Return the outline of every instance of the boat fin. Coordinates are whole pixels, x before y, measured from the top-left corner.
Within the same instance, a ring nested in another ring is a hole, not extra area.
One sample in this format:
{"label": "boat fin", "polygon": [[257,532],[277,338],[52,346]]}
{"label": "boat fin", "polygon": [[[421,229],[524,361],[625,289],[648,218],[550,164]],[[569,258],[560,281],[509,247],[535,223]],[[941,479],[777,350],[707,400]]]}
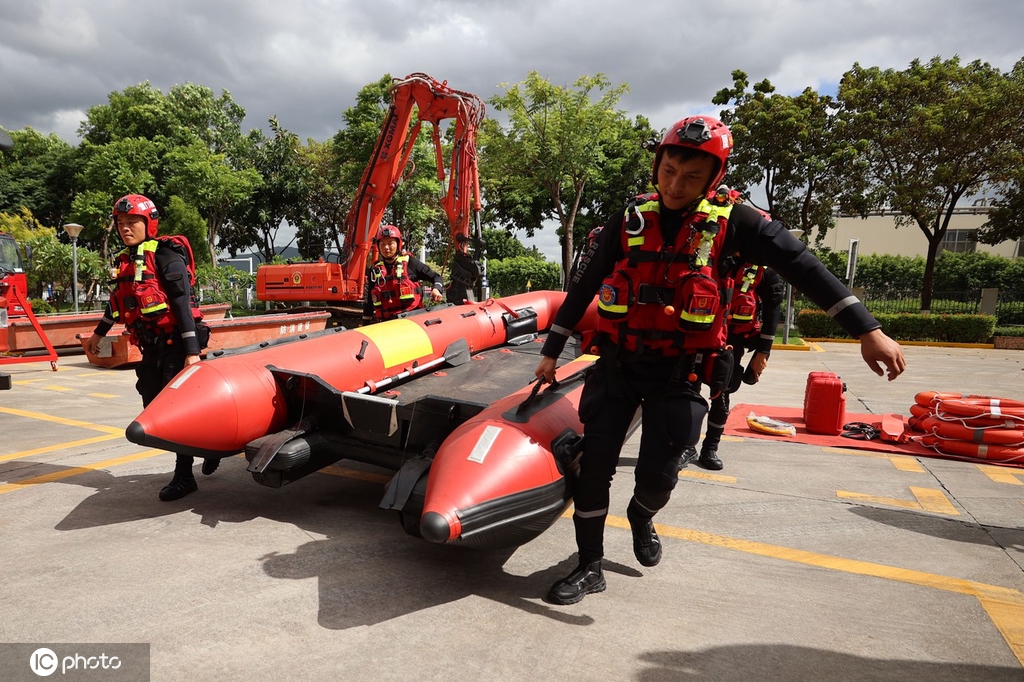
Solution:
{"label": "boat fin", "polygon": [[261,445],[256,455],[247,467],[247,471],[254,473],[263,473],[284,445],[290,441],[316,428],[317,423],[315,418],[307,417],[299,422],[292,428],[281,431],[266,439]]}
{"label": "boat fin", "polygon": [[[391,479],[384,495],[379,505],[381,509],[405,511],[406,506],[409,499],[420,480],[426,476],[433,461],[433,458],[420,455],[407,460]],[[418,516],[422,509],[422,499],[418,504],[420,509],[410,510]]]}
{"label": "boat fin", "polygon": [[443,354],[445,360],[449,365],[454,367],[462,365],[470,361],[471,356],[468,344],[465,338],[461,338],[449,345],[445,350]]}

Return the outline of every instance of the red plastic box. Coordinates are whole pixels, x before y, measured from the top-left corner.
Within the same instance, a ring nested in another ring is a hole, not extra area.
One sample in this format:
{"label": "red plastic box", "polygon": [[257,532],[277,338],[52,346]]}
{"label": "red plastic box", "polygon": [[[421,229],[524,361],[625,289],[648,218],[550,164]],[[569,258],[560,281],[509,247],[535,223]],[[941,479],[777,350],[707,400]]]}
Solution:
{"label": "red plastic box", "polygon": [[846,403],[845,396],[846,387],[839,376],[831,372],[811,372],[808,376],[804,404],[804,418],[806,429],[811,433],[829,435],[839,435],[843,430]]}

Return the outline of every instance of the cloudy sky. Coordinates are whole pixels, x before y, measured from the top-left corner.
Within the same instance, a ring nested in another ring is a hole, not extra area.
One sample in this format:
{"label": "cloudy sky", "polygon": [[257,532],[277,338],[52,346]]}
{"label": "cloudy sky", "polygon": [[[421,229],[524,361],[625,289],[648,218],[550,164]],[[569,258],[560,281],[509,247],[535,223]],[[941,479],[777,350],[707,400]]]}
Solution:
{"label": "cloudy sky", "polygon": [[[621,106],[628,114],[645,114],[655,128],[663,128],[684,115],[717,112],[710,99],[717,90],[731,85],[731,70],[745,70],[753,83],[767,77],[783,94],[795,94],[809,86],[832,93],[843,73],[855,64],[903,69],[914,59],[959,56],[964,62],[979,59],[1007,71],[1024,56],[1024,1],[1006,0],[723,0],[716,2],[577,0],[17,0],[0,0],[0,125],[9,130],[30,127],[77,142],[76,131],[88,107],[106,102],[110,93],[147,80],[165,92],[175,84],[192,82],[227,91],[247,112],[246,127],[261,127],[271,115],[303,138],[328,139],[341,127],[341,116],[360,88],[387,73],[400,77],[417,70],[488,99],[535,70],[554,83],[569,85],[580,76],[603,72],[615,83],[630,84]],[[544,252],[558,253],[541,239]]]}

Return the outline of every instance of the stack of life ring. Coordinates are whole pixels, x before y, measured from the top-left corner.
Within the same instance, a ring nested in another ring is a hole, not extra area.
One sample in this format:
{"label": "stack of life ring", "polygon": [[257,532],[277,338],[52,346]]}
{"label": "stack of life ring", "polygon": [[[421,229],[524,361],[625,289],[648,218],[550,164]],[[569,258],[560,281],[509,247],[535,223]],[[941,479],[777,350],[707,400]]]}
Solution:
{"label": "stack of life ring", "polygon": [[912,437],[911,440],[950,457],[992,462],[1024,464],[1024,401],[1012,400],[995,397],[926,391],[916,394],[908,424],[910,428],[926,435]]}

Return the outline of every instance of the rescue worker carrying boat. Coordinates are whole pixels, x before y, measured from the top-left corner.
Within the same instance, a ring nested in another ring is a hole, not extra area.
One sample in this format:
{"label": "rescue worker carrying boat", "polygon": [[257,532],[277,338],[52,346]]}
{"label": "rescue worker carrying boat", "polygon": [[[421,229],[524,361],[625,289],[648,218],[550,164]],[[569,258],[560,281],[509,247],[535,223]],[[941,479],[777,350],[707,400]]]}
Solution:
{"label": "rescue worker carrying boat", "polygon": [[886,335],[864,306],[780,222],[766,220],[754,208],[744,205],[717,206],[705,196],[723,180],[732,143],[731,132],[719,121],[706,115],[683,118],[669,128],[656,150],[652,178],[658,193],[640,197],[604,222],[605,226],[579,262],[542,350],[543,357],[535,372],[538,379],[553,382],[556,361],[571,332],[597,294],[600,318],[595,346],[601,356],[586,379],[578,411],[584,428],[579,477],[574,487],[574,523],[578,548],[578,567],[550,588],[546,599],[557,604],[572,604],[607,587],[602,570],[604,524],[609,510],[609,490],[620,452],[637,407],[642,408],[642,430],[633,493],[625,514],[632,530],[634,555],[643,566],[656,566],[662,557],[662,548],[652,517],[669,502],[685,449],[696,444],[708,406],[700,394],[701,383],[709,384],[713,398],[727,387],[734,362],[727,343],[725,320],[732,294],[730,280],[723,268],[724,255],[737,254],[741,261],[771,266],[861,341],[862,358],[880,376],[887,367],[890,381],[902,373],[906,365],[900,346]]}
{"label": "rescue worker carrying boat", "polygon": [[403,250],[401,230],[391,225],[383,225],[375,238],[379,258],[367,271],[362,324],[396,318],[401,313],[424,307],[424,295],[423,282],[432,282],[432,287],[428,295],[432,302],[437,303],[444,301],[443,279],[435,271],[408,252]]}
{"label": "rescue worker carrying boat", "polygon": [[[85,346],[90,353],[98,354],[101,341],[115,323],[123,323],[143,356],[136,368],[137,388],[145,408],[184,367],[200,362],[200,353],[209,340],[209,328],[203,321],[193,289],[195,268],[193,255],[188,240],[180,235],[157,237],[159,214],[153,202],[143,195],[133,194],[122,197],[113,205],[112,220],[126,247],[116,256],[110,299],[104,314]],[[159,499],[165,501],[177,500],[198,489],[192,470],[194,457],[178,453],[172,481],[160,490]],[[204,460],[203,474],[212,474],[219,464],[219,459]]]}

